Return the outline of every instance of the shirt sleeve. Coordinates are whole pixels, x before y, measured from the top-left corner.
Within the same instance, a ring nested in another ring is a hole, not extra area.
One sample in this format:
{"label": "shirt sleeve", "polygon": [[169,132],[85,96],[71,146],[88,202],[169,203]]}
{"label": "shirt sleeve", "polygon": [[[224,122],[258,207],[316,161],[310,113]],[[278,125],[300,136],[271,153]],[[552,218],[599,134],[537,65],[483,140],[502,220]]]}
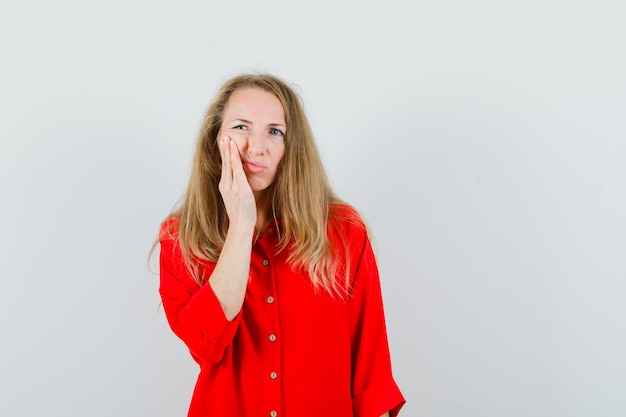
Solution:
{"label": "shirt sleeve", "polygon": [[[168,322],[174,333],[186,344],[195,360],[200,362],[218,363],[222,358],[226,349],[231,343],[236,333],[241,316],[239,313],[231,322],[227,319],[217,297],[208,283],[201,287],[194,281],[185,264],[178,242],[177,235],[169,232],[163,232],[165,224],[162,229],[160,244],[160,286],[159,290]],[[210,274],[215,264],[203,265],[206,274]]]}
{"label": "shirt sleeve", "polygon": [[405,400],[393,378],[392,373],[379,276],[376,262],[366,230],[361,230],[356,236],[351,232],[351,241],[361,242],[360,246],[351,250],[352,262],[356,262],[350,304],[351,341],[353,382],[352,387],[354,417],[378,417],[388,411],[391,417],[397,416]]}

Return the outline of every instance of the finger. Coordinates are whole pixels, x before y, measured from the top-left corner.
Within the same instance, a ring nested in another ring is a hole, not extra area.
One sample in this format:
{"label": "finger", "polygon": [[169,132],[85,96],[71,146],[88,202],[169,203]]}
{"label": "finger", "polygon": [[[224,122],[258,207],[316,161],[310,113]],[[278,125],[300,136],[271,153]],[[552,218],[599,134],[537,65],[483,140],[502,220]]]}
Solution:
{"label": "finger", "polygon": [[234,180],[243,181],[247,183],[247,179],[245,173],[243,169],[243,165],[240,154],[237,144],[234,140],[230,140],[229,144],[230,156],[232,168],[232,175]]}
{"label": "finger", "polygon": [[219,148],[222,161],[222,165],[221,180],[225,186],[229,187],[232,182],[233,175],[231,165],[231,159],[229,141],[230,143],[230,137],[225,136],[220,139]]}
{"label": "finger", "polygon": [[225,136],[221,138],[220,145],[220,151],[222,159],[222,164],[223,166],[227,166],[229,167],[231,163],[230,148],[230,143],[231,139],[227,136]]}

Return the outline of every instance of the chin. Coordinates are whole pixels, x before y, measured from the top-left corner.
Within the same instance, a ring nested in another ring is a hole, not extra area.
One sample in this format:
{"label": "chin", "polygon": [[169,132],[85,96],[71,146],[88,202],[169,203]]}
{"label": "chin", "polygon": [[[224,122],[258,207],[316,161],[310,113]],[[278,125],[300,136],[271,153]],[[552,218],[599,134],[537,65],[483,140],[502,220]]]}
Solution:
{"label": "chin", "polygon": [[258,184],[254,185],[250,184],[251,188],[254,193],[259,193],[263,192],[267,190],[271,184],[266,185],[262,184]]}

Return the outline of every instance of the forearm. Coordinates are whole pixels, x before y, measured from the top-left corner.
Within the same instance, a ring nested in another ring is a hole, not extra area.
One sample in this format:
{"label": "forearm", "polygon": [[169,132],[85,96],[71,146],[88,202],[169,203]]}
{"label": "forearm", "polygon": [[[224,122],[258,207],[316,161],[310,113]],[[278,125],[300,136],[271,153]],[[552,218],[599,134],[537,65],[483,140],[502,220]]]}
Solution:
{"label": "forearm", "polygon": [[228,320],[235,318],[241,309],[245,295],[249,276],[252,242],[252,235],[253,231],[246,228],[229,228],[224,246],[221,252],[215,268],[209,280],[211,286],[222,307],[225,315]]}

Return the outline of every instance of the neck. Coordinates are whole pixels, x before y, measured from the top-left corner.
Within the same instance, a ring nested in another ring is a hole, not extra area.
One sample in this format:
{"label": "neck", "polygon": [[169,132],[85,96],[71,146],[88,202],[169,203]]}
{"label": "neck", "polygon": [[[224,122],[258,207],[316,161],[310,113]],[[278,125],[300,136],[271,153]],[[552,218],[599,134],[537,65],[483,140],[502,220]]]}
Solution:
{"label": "neck", "polygon": [[271,206],[269,202],[267,197],[267,193],[258,192],[260,193],[255,193],[256,208],[257,218],[255,229],[255,233],[258,237],[264,231],[271,219]]}

